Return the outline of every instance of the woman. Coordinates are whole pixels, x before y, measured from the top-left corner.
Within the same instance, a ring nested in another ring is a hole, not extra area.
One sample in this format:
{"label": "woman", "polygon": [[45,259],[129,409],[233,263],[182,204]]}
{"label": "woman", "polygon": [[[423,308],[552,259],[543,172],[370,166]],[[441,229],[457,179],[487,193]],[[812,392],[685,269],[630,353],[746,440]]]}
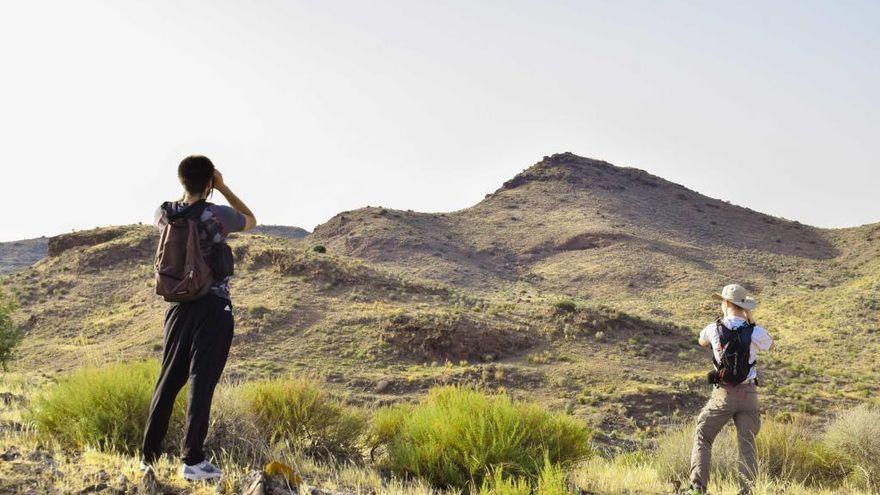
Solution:
{"label": "woman", "polygon": [[699,337],[699,345],[712,348],[715,370],[709,374],[710,380],[714,385],[712,396],[700,413],[697,422],[691,459],[691,494],[705,494],[708,486],[712,443],[723,427],[732,419],[736,427],[740,458],[739,472],[743,495],[750,493],[757,471],[757,458],[755,446],[755,438],[760,428],[756,362],[758,351],[768,351],[772,345],[772,340],[766,329],[753,323],[751,313],[758,305],[743,286],[733,284],[725,287],[721,293],[714,296],[721,301],[722,317],[702,330]]}

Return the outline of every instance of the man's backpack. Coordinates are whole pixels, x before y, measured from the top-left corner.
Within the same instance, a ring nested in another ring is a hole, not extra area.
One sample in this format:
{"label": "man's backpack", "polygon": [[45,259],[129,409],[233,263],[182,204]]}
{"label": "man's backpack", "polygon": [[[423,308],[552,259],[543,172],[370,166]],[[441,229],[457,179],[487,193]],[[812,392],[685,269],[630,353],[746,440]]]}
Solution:
{"label": "man's backpack", "polygon": [[713,352],[713,361],[717,373],[718,383],[737,385],[745,381],[757,361],[750,362],[751,342],[755,325],[750,322],[733,329],[726,328],[720,318],[716,323],[722,349],[720,363],[715,357]]}
{"label": "man's backpack", "polygon": [[178,212],[172,212],[170,202],[161,205],[166,214],[167,222],[161,235],[155,258],[156,293],[169,302],[189,302],[204,296],[208,291],[213,281],[212,270],[203,255],[199,241],[198,222],[208,204],[202,199]]}

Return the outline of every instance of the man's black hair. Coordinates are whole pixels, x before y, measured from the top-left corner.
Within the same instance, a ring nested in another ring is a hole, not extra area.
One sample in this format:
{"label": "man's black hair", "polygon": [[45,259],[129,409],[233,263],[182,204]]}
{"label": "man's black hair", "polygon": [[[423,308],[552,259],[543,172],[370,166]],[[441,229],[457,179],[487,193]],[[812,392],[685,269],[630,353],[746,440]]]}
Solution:
{"label": "man's black hair", "polygon": [[189,155],[180,162],[178,169],[178,175],[186,191],[191,194],[195,195],[203,193],[206,189],[214,174],[214,166],[210,159],[201,155]]}

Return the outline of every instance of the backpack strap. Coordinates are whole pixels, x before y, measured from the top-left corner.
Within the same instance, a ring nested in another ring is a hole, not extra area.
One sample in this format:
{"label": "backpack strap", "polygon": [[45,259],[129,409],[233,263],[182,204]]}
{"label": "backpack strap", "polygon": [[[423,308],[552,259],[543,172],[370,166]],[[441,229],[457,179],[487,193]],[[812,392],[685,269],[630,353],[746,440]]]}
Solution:
{"label": "backpack strap", "polygon": [[[209,205],[205,199],[202,199],[174,213],[168,214],[167,218],[169,222],[173,221],[179,218],[185,218],[198,219]],[[167,203],[163,203],[163,209],[168,205],[168,209],[166,209],[166,215],[171,209],[171,204],[176,206],[177,202],[173,203],[165,202]]]}
{"label": "backpack strap", "polygon": [[[746,326],[743,327],[744,332],[747,331],[748,333],[749,341],[751,346],[751,341],[752,335],[756,326],[753,322],[749,321]],[[751,363],[750,362],[750,367],[754,367],[757,362],[757,358],[756,360]],[[745,335],[745,333],[742,334]]]}
{"label": "backpack strap", "polygon": [[[722,321],[722,317],[716,318],[716,329],[719,341],[720,342],[723,335],[723,330],[726,329]],[[716,359],[714,349],[713,349],[711,354],[712,356],[712,361],[715,369],[720,371],[721,367],[721,363]],[[722,356],[724,351],[722,347]]]}

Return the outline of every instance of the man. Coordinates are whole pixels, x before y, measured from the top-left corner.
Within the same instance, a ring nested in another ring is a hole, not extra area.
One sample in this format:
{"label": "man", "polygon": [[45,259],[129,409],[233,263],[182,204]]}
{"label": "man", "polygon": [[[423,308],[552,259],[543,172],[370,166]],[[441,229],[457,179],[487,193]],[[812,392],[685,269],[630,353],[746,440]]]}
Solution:
{"label": "man", "polygon": [[[188,398],[181,473],[186,480],[201,480],[219,478],[221,471],[206,459],[203,446],[207,431],[213,394],[226,363],[233,335],[234,324],[228,276],[217,276],[218,270],[213,270],[214,277],[205,295],[190,302],[171,303],[166,311],[162,367],[152,400],[143,443],[143,461],[145,469],[159,457],[177,394],[189,380],[190,385]],[[156,211],[155,222],[157,227],[164,229],[171,215],[191,213],[196,222],[201,252],[209,266],[216,266],[216,259],[226,246],[225,240],[229,233],[253,229],[257,223],[252,211],[226,185],[221,174],[207,157],[195,155],[184,158],[178,168],[178,177],[184,189],[183,200],[165,203]],[[219,191],[232,207],[216,205],[205,202],[213,190]]]}
{"label": "man", "polygon": [[750,493],[757,471],[757,460],[755,438],[760,428],[760,417],[757,390],[757,352],[771,349],[773,341],[766,330],[752,322],[751,311],[757,307],[757,303],[741,285],[727,285],[720,294],[715,295],[721,302],[722,317],[702,330],[699,337],[699,345],[712,348],[715,370],[709,374],[710,380],[714,385],[713,395],[698,416],[691,459],[691,494],[705,494],[708,487],[712,444],[717,435],[730,420],[734,422],[737,432],[740,461],[739,472],[742,495]]}

